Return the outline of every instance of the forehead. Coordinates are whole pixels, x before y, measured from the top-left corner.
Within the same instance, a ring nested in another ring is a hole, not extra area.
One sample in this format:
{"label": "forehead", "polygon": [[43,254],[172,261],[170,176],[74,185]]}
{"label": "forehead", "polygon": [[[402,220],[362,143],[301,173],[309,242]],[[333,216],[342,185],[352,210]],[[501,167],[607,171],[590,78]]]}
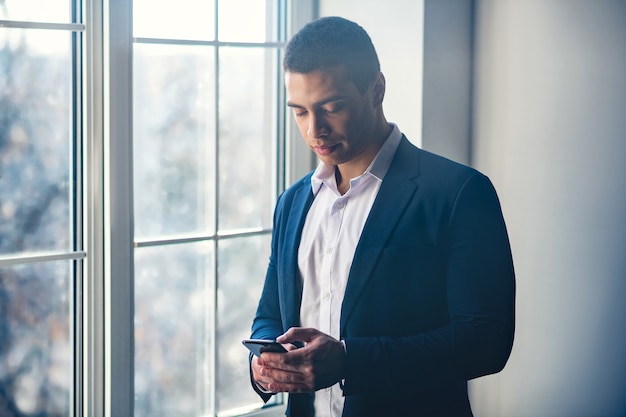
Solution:
{"label": "forehead", "polygon": [[326,98],[332,96],[344,96],[349,97],[359,92],[353,81],[349,78],[347,69],[343,65],[324,69],[321,69],[305,73],[292,72],[288,71],[285,74],[285,82],[287,93],[287,98],[290,103],[301,105],[305,105],[322,101]]}

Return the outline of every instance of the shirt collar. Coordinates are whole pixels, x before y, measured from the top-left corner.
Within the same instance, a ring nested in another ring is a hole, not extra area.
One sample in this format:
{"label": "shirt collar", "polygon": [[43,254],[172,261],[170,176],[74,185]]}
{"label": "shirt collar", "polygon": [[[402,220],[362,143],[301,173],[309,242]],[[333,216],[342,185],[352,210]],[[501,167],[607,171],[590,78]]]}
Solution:
{"label": "shirt collar", "polygon": [[[366,175],[370,175],[382,181],[390,165],[401,140],[402,135],[397,125],[390,123],[393,129],[366,170],[359,178]],[[311,183],[313,193],[315,196],[325,181],[336,185],[335,180],[335,165],[328,165],[322,162],[318,166],[311,178]]]}

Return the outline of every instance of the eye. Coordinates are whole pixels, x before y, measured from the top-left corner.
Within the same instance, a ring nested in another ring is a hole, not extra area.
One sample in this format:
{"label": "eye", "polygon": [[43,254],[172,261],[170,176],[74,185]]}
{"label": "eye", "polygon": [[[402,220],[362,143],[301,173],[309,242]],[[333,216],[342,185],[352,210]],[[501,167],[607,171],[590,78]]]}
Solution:
{"label": "eye", "polygon": [[307,112],[308,111],[294,110],[294,114],[296,118],[300,118],[306,116]]}
{"label": "eye", "polygon": [[332,103],[327,106],[322,108],[322,110],[325,114],[329,115],[333,115],[340,112],[343,108],[344,106],[339,103]]}

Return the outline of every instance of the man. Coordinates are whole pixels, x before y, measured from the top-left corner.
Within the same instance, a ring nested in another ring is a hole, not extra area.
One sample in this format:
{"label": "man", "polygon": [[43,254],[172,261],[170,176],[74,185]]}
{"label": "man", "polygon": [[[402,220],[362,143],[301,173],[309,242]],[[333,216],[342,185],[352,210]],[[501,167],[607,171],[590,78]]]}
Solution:
{"label": "man", "polygon": [[287,98],[305,142],[322,161],[319,167],[289,188],[278,200],[275,211],[272,250],[263,290],[252,328],[252,338],[275,339],[287,348],[287,353],[263,353],[260,358],[251,357],[251,376],[254,388],[266,400],[275,392],[289,392],[288,416],[472,416],[467,393],[467,380],[502,370],[513,344],[515,282],[509,243],[498,199],[490,181],[479,172],[414,147],[395,125],[387,123],[382,107],[386,84],[369,35],[357,24],[335,16],[308,23],[287,45],[284,61]]}

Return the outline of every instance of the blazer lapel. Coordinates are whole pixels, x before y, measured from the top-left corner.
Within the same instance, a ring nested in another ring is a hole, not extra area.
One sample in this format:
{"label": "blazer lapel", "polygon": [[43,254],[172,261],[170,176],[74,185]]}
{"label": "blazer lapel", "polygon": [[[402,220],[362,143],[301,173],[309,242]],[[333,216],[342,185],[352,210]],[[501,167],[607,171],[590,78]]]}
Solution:
{"label": "blazer lapel", "polygon": [[409,143],[404,135],[395,156],[384,178],[375,201],[369,214],[356,249],[349,275],[342,307],[340,328],[343,335],[351,313],[367,283],[389,236],[417,188],[417,184],[410,179],[419,175],[419,164],[418,149]]}
{"label": "blazer lapel", "polygon": [[283,316],[282,319],[286,330],[290,327],[299,325],[300,321],[300,309],[302,293],[302,283],[299,278],[297,261],[298,259],[298,249],[305,220],[314,198],[310,185],[310,177],[308,181],[303,181],[301,186],[296,192],[291,205],[286,227],[284,252],[285,258],[285,267],[284,274],[280,274],[285,281],[279,288],[285,289],[281,296],[281,303],[284,307],[282,311]]}

